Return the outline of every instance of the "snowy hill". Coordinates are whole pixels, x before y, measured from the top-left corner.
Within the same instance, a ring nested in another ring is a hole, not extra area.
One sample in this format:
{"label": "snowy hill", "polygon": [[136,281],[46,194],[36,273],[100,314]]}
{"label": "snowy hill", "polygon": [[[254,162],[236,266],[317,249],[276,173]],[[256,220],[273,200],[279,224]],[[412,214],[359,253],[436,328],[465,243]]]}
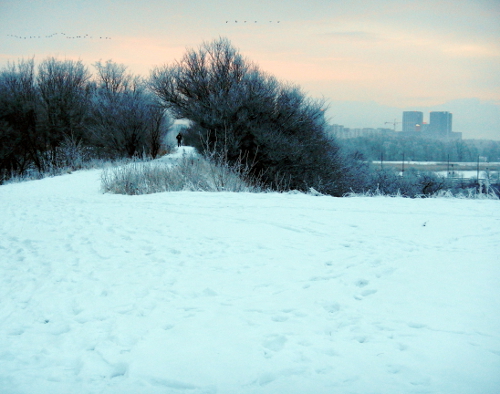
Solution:
{"label": "snowy hill", "polygon": [[500,392],[500,204],[490,200],[315,197],[301,194],[192,193],[182,192],[137,196],[110,195],[100,193],[100,171],[92,170],[36,181],[0,186],[0,392],[5,394],[150,393],[237,394],[284,393],[288,394],[359,393],[473,393],[492,394]]}

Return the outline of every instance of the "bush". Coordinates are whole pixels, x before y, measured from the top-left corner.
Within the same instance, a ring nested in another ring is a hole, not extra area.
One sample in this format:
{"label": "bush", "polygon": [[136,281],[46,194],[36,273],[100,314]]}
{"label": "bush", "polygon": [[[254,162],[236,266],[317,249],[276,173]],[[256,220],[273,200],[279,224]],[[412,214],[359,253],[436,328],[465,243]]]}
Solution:
{"label": "bush", "polygon": [[365,187],[362,191],[354,189],[345,196],[365,195],[366,196],[394,196],[414,198],[423,197],[449,197],[483,199],[496,199],[500,198],[499,185],[494,185],[486,181],[478,183],[476,180],[462,180],[458,183],[431,172],[421,172],[414,169],[407,170],[403,176],[395,170],[374,170],[372,169]]}
{"label": "bush", "polygon": [[433,195],[442,190],[448,189],[450,185],[446,183],[446,179],[436,174],[429,172],[421,172],[411,169],[405,172],[403,176],[394,170],[389,170],[375,170],[370,181],[371,187],[368,189],[372,192],[377,191],[377,193],[385,195],[400,195],[406,197],[429,196]]}
{"label": "bush", "polygon": [[101,178],[102,191],[110,193],[136,195],[175,191],[219,191],[242,192],[257,192],[262,190],[253,183],[253,187],[243,179],[243,174],[233,167],[228,166],[227,163],[218,163],[215,159],[209,160],[199,156],[186,155],[174,163],[155,161],[145,162],[135,161],[129,164],[104,169]]}
{"label": "bush", "polygon": [[189,50],[179,63],[154,69],[150,79],[150,86],[176,118],[190,119],[192,125],[188,133],[191,139],[194,134],[198,143],[198,149],[208,155],[215,154],[226,159],[229,165],[234,165],[243,159],[255,179],[259,179],[269,188],[276,190],[286,184],[291,188],[306,191],[311,187],[322,193],[340,195],[349,189],[344,177],[349,170],[335,141],[325,135],[324,101],[310,99],[296,86],[283,83],[260,71],[257,66],[245,60],[226,38],[209,43],[205,43],[197,50]]}

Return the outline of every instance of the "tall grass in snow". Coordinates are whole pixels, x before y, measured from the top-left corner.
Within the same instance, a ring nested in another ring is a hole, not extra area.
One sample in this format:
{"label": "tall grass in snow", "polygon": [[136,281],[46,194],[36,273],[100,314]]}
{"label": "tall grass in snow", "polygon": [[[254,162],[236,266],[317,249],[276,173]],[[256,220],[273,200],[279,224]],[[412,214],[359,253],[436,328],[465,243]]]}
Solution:
{"label": "tall grass in snow", "polygon": [[185,156],[174,162],[151,161],[147,162],[133,162],[129,164],[104,169],[101,176],[102,191],[111,193],[135,195],[174,191],[219,191],[242,192],[257,192],[262,191],[260,187],[252,185],[238,169],[222,163],[218,163],[198,156]]}

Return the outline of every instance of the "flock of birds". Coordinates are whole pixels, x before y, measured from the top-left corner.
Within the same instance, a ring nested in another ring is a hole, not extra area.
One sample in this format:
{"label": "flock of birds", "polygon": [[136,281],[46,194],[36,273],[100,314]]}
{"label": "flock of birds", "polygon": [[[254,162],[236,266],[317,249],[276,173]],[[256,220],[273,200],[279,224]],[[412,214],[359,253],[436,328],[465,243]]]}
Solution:
{"label": "flock of birds", "polygon": [[[33,39],[48,38],[52,38],[58,36],[58,35],[63,36],[68,39],[93,39],[93,37],[88,34],[82,35],[70,36],[65,33],[54,33],[52,34],[43,36],[39,35],[32,35],[26,36],[20,35],[8,34],[9,37],[20,39]],[[99,39],[107,39],[105,40],[111,39],[111,37],[103,36],[99,36]]]}
{"label": "flock of birds", "polygon": [[[22,35],[8,34],[7,36],[18,39],[32,39],[51,38],[55,37],[59,35],[67,39],[93,39],[94,37],[88,34],[82,35],[77,35],[71,36],[64,33],[54,33],[52,34],[43,36],[41,35]],[[105,36],[99,36],[98,38],[104,40],[108,40],[112,37]],[[226,23],[239,23],[238,20],[232,21],[227,20]],[[243,23],[253,23],[245,20],[239,22]],[[269,21],[269,23],[280,23],[280,21]],[[258,23],[258,21],[252,21],[254,23]],[[95,37],[97,40],[97,36]]]}
{"label": "flock of birds", "polygon": [[[22,35],[8,34],[7,36],[18,39],[32,39],[51,38],[55,37],[59,35],[67,39],[93,39],[94,37],[88,34],[82,35],[77,35],[71,36],[64,33],[54,33],[52,34],[43,36],[41,35]],[[108,40],[112,37],[105,36],[99,36],[98,38],[101,39]],[[280,21],[269,21],[269,23],[280,23]],[[252,23],[251,21],[240,21],[242,23]],[[233,23],[232,21],[227,20],[226,23]],[[238,23],[240,22],[236,19],[234,23]],[[257,21],[253,21],[254,24],[259,22]],[[97,40],[97,36],[95,37]]]}

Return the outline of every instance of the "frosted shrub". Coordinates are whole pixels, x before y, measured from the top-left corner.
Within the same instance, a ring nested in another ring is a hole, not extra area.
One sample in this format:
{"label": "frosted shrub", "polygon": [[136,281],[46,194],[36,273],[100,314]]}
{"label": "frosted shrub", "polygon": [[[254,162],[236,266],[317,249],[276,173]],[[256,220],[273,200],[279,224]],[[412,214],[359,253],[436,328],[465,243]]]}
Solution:
{"label": "frosted shrub", "polygon": [[134,195],[176,191],[219,191],[242,192],[256,192],[261,190],[257,187],[251,186],[240,176],[237,170],[226,165],[221,165],[200,157],[188,156],[182,158],[174,164],[156,161],[150,162],[136,162],[123,166],[116,166],[103,170],[101,177],[102,191],[112,193]]}

